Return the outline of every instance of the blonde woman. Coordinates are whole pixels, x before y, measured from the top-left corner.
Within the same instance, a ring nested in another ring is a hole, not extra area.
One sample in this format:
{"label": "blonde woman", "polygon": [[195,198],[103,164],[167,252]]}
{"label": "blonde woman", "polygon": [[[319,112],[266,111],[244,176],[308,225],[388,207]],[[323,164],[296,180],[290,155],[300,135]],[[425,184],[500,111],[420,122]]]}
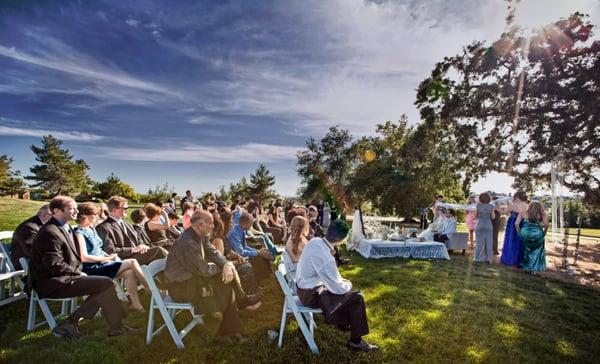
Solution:
{"label": "blonde woman", "polygon": [[286,245],[286,254],[289,260],[286,264],[289,271],[295,272],[297,263],[298,263],[301,254],[308,242],[307,237],[309,233],[309,222],[305,217],[298,215],[291,220],[290,227],[290,233]]}
{"label": "blonde woman", "polygon": [[92,203],[83,203],[78,205],[78,210],[77,221],[78,225],[75,229],[75,233],[83,265],[83,272],[89,275],[96,276],[105,276],[111,278],[124,278],[127,287],[128,293],[132,303],[130,309],[141,312],[146,312],[139,299],[137,287],[141,283],[149,290],[138,262],[134,259],[126,259],[122,261],[118,258],[117,254],[108,255],[102,250],[103,242],[94,229],[94,225],[98,217],[100,209]]}

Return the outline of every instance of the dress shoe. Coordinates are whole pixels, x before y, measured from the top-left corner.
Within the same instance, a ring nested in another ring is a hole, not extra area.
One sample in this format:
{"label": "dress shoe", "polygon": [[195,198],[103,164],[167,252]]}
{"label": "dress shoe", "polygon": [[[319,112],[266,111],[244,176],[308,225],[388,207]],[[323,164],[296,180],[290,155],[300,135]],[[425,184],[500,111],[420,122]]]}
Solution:
{"label": "dress shoe", "polygon": [[140,334],[143,330],[139,328],[135,328],[124,325],[120,325],[122,326],[118,329],[109,329],[108,334],[111,337],[116,336],[135,335]]}
{"label": "dress shoe", "polygon": [[52,331],[53,335],[57,337],[61,337],[69,339],[78,339],[82,336],[76,324],[73,324],[72,322],[65,320],[56,326]]}
{"label": "dress shoe", "polygon": [[338,262],[337,260],[337,265],[339,266],[346,265],[350,263],[350,260],[348,259],[343,258],[339,258]]}
{"label": "dress shoe", "polygon": [[362,340],[358,343],[354,343],[350,341],[347,342],[347,347],[352,350],[355,351],[369,352],[378,350],[380,348],[376,345],[370,344]]}
{"label": "dress shoe", "polygon": [[242,309],[245,308],[249,310],[255,310],[259,308],[261,306],[263,297],[262,293],[258,293],[254,294],[246,295],[240,302],[238,306],[238,308]]}

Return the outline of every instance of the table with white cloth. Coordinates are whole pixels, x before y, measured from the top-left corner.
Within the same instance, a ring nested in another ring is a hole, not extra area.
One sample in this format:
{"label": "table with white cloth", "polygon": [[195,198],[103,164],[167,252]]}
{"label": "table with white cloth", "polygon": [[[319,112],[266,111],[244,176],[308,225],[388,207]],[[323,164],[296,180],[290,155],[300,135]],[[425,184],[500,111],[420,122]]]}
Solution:
{"label": "table with white cloth", "polygon": [[423,259],[450,259],[446,246],[443,243],[431,241],[418,242],[412,241],[393,241],[377,239],[361,239],[356,249],[364,258],[388,258],[395,257]]}

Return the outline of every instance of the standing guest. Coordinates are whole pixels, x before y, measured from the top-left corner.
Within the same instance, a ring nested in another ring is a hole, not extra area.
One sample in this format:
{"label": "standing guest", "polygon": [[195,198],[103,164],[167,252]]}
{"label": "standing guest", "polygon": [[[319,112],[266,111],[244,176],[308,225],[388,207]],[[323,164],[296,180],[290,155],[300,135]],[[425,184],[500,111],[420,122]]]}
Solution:
{"label": "standing guest", "polygon": [[353,283],[341,277],[336,265],[333,255],[333,246],[344,240],[348,233],[349,228],[346,222],[341,220],[335,220],[329,225],[325,238],[313,238],[304,248],[299,260],[295,277],[299,299],[304,306],[322,308],[327,323],[335,325],[340,330],[350,330],[350,338],[346,345],[352,350],[367,352],[377,350],[377,346],[365,342],[362,337],[369,333],[365,303],[362,294],[358,291],[351,291]]}
{"label": "standing guest", "polygon": [[[468,230],[469,235],[468,238],[469,244],[469,248],[472,249],[474,248],[474,232],[476,225],[477,221],[476,216],[476,211],[474,210],[469,210],[466,214],[466,226]],[[467,203],[468,205],[472,205],[476,204],[475,196],[469,196]]]}
{"label": "standing guest", "polygon": [[185,202],[182,206],[183,213],[182,216],[183,224],[183,228],[186,229],[190,227],[191,223],[190,221],[192,216],[196,209],[195,205],[193,203],[189,202]]}
{"label": "standing guest", "polygon": [[245,238],[245,231],[251,227],[253,223],[253,217],[249,213],[245,212],[241,214],[238,224],[235,224],[227,236],[227,240],[230,245],[232,250],[242,257],[247,257],[252,265],[254,270],[256,281],[261,282],[270,277],[272,273],[271,266],[271,260],[273,259],[273,255],[264,247],[258,250],[247,245]]}
{"label": "standing guest", "polygon": [[[493,234],[492,242],[493,240],[493,253],[494,255],[498,255],[500,254],[498,248],[498,239],[500,227],[501,219],[501,214],[500,207],[498,204],[494,204],[494,210],[495,216],[492,220]],[[492,199],[492,201],[495,201],[499,198],[495,196]]]}
{"label": "standing guest", "polygon": [[519,214],[515,222],[514,226],[520,237],[524,246],[524,252],[523,259],[520,265],[524,270],[531,272],[542,272],[546,270],[545,247],[545,242],[544,238],[546,234],[549,225],[547,216],[541,204],[537,202],[531,202],[527,210]]}
{"label": "standing guest", "polygon": [[143,210],[143,209],[139,208],[134,210],[131,214],[131,218],[133,223],[132,226],[137,234],[137,241],[138,241],[146,245],[150,246],[151,241],[148,235],[145,230],[144,225],[146,223],[147,219],[146,215]]}
{"label": "standing guest", "polygon": [[246,295],[242,288],[232,262],[227,261],[224,256],[219,253],[210,242],[209,238],[213,230],[213,217],[208,211],[198,211],[192,216],[190,228],[186,229],[171,251],[167,258],[164,276],[169,293],[176,301],[192,302],[197,310],[202,313],[221,312],[223,317],[217,334],[219,338],[229,337],[241,341],[246,341],[241,336],[241,326],[238,308],[256,309],[260,306],[262,294]]}
{"label": "standing guest", "polygon": [[302,216],[296,216],[291,220],[290,229],[290,234],[286,246],[286,255],[284,255],[284,262],[288,271],[292,273],[295,273],[300,256],[305,247],[308,242],[309,224],[306,218]]}
{"label": "standing guest", "polygon": [[103,243],[93,227],[100,211],[93,203],[86,202],[78,205],[78,212],[76,220],[78,224],[74,231],[81,258],[83,265],[83,272],[91,276],[104,276],[113,279],[116,277],[124,278],[132,304],[130,308],[140,312],[146,312],[139,299],[137,287],[141,283],[149,290],[138,262],[134,259],[128,259],[121,261],[116,254],[107,255],[102,249]]}
{"label": "standing guest", "polygon": [[318,211],[317,222],[319,225],[323,226],[323,212],[324,204],[323,200],[319,200],[319,201],[316,207]]}
{"label": "standing guest", "polygon": [[19,260],[21,257],[30,258],[33,244],[41,227],[53,217],[50,210],[48,204],[44,204],[38,211],[36,215],[20,223],[14,231],[11,243],[11,260],[16,270],[22,270],[22,268]]}
{"label": "standing guest", "polygon": [[331,220],[330,219],[330,209],[329,204],[328,202],[324,202],[323,212],[322,221],[321,225],[326,228],[329,226]]}
{"label": "standing guest", "polygon": [[134,258],[142,265],[148,264],[154,260],[165,258],[168,253],[164,248],[154,246],[150,247],[138,239],[138,235],[131,224],[124,220],[128,209],[128,200],[123,197],[117,196],[113,196],[106,202],[109,210],[109,216],[105,221],[98,225],[96,229],[104,243],[103,249],[106,253],[111,254],[116,253],[121,259]]}
{"label": "standing guest", "polygon": [[448,209],[445,213],[446,218],[441,230],[439,233],[435,233],[433,237],[434,241],[445,243],[446,241],[451,240],[453,235],[457,229],[457,223],[454,210]]}
{"label": "standing guest", "polygon": [[82,271],[83,267],[69,222],[75,219],[78,212],[76,203],[72,198],[65,196],[56,196],[48,204],[53,217],[40,229],[33,246],[31,259],[30,286],[34,288],[41,298],[56,298],[54,299],[88,296],[78,308],[52,330],[53,334],[57,336],[74,339],[81,337],[78,327],[78,323],[81,318],[90,319],[94,317],[100,308],[103,316],[108,324],[108,336],[136,334],[142,331],[122,324],[124,310],[116,294],[115,284],[111,278],[99,276],[89,276]]}
{"label": "standing guest", "polygon": [[[167,236],[167,232],[171,227],[169,218],[167,213],[158,206],[151,203],[149,203],[144,206],[144,211],[148,219],[148,220],[144,225],[145,230],[151,241],[151,246],[155,246],[162,247],[168,250],[172,247],[174,241]],[[160,222],[162,217],[162,222]]]}
{"label": "standing guest", "polygon": [[493,260],[493,241],[492,243],[493,234],[492,219],[496,216],[492,205],[490,204],[491,198],[489,193],[482,193],[479,197],[479,202],[476,206],[476,213],[477,223],[475,231],[476,233],[476,241],[475,262],[486,262],[491,264]]}
{"label": "standing guest", "polygon": [[189,202],[195,205],[194,197],[193,196],[190,190],[188,190],[185,192],[185,196],[181,198],[180,202],[182,211],[182,214],[185,213],[184,207],[184,203]]}
{"label": "standing guest", "polygon": [[518,267],[523,257],[523,245],[515,226],[516,219],[520,213],[527,211],[528,207],[527,199],[527,195],[524,191],[519,191],[514,194],[512,204],[509,205],[508,210],[510,213],[506,226],[504,239],[500,262],[501,264],[511,266]]}

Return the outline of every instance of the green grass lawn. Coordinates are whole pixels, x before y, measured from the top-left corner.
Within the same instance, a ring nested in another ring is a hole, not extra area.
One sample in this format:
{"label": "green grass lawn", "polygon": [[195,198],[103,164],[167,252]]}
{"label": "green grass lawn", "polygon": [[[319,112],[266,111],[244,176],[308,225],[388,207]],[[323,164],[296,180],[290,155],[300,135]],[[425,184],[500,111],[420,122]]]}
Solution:
{"label": "green grass lawn", "polygon": [[[104,319],[86,320],[79,324],[85,337],[75,343],[54,338],[47,327],[26,333],[27,308],[24,300],[0,308],[0,362],[75,362],[79,363],[156,362],[260,362],[281,363],[322,362],[455,362],[485,362],[596,363],[600,354],[600,290],[551,280],[498,266],[475,265],[468,257],[453,255],[451,261],[438,261],[395,259],[367,260],[355,254],[351,258],[352,264],[341,269],[342,275],[352,281],[356,289],[362,290],[366,299],[371,332],[365,339],[381,346],[378,353],[364,354],[351,353],[344,346],[348,335],[326,325],[321,317],[317,317],[316,341],[321,351],[319,356],[311,354],[293,319],[289,318],[282,350],[267,340],[267,330],[278,330],[282,301],[282,295],[273,277],[265,285],[263,306],[256,312],[242,312],[243,334],[250,337],[250,341],[241,345],[229,344],[216,346],[212,339],[217,329],[218,319],[207,316],[205,325],[194,328],[184,341],[187,347],[178,351],[168,335],[163,333],[147,348],[143,335],[132,337],[107,338]],[[125,319],[125,323],[145,328],[148,315],[134,313]],[[189,317],[185,316],[177,319],[180,328]],[[149,297],[142,295],[147,307]]]}

